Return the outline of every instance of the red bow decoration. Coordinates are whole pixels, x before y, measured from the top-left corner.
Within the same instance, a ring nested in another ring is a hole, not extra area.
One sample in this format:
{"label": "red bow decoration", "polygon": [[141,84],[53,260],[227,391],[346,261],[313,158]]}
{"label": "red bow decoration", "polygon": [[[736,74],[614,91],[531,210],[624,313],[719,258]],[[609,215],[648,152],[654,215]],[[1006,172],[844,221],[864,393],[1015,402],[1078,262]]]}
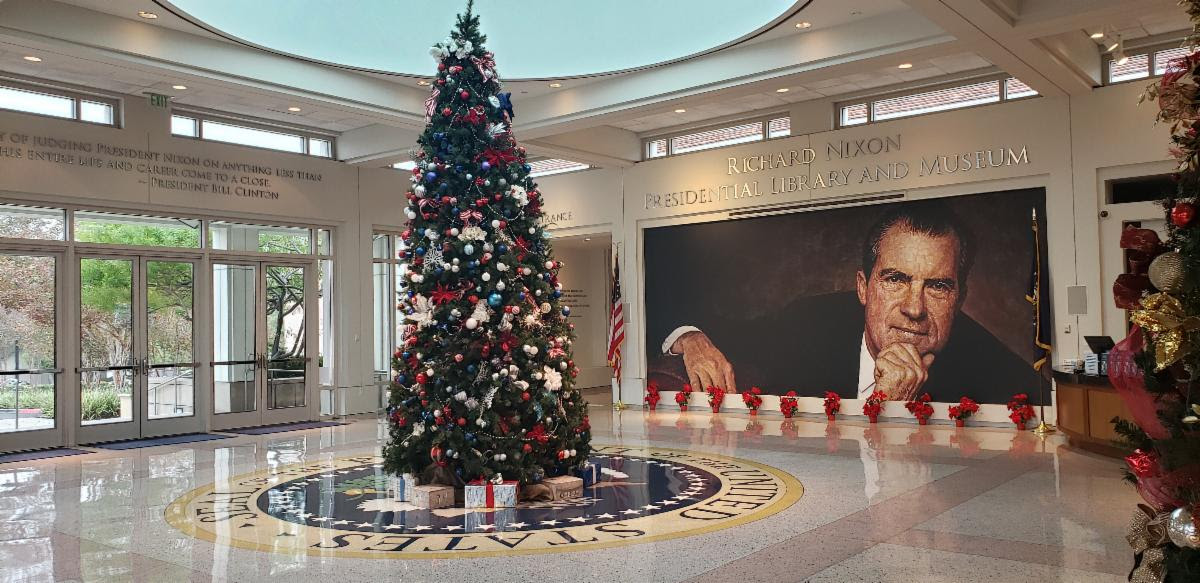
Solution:
{"label": "red bow decoration", "polygon": [[518,254],[518,260],[523,260],[526,254],[530,251],[529,246],[529,242],[525,240],[523,236],[519,236],[513,244],[521,251]]}
{"label": "red bow decoration", "polygon": [[467,113],[459,117],[459,119],[468,123],[477,125],[486,119],[483,108],[480,106],[476,106],[469,109]]}
{"label": "red bow decoration", "polygon": [[489,148],[476,157],[476,162],[481,158],[485,160],[493,167],[503,167],[512,162],[517,161],[517,156],[511,149],[505,150],[500,150],[493,148]]}
{"label": "red bow decoration", "polygon": [[526,433],[526,438],[536,441],[540,444],[544,445],[548,443],[549,437],[543,425],[539,423],[531,430]]}
{"label": "red bow decoration", "polygon": [[465,223],[473,225],[478,223],[483,219],[483,215],[481,211],[473,209],[470,209],[460,212],[460,219]]}
{"label": "red bow decoration", "polygon": [[462,294],[462,291],[454,291],[447,289],[444,285],[439,283],[436,288],[431,294],[431,301],[437,305],[442,305],[456,299],[460,298]]}
{"label": "red bow decoration", "polygon": [[426,114],[425,122],[429,123],[436,110],[437,101],[440,93],[440,88],[435,87],[432,91],[430,96],[425,100]]}

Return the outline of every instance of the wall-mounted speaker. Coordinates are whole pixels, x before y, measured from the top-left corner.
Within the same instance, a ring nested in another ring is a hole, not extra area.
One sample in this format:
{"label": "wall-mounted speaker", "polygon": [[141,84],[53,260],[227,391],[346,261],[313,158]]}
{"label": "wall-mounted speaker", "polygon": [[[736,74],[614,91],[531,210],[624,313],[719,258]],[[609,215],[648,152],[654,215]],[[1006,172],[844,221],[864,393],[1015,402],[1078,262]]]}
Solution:
{"label": "wall-mounted speaker", "polygon": [[1069,315],[1086,315],[1088,312],[1086,286],[1076,285],[1078,286],[1069,286],[1066,288],[1067,296],[1067,307]]}

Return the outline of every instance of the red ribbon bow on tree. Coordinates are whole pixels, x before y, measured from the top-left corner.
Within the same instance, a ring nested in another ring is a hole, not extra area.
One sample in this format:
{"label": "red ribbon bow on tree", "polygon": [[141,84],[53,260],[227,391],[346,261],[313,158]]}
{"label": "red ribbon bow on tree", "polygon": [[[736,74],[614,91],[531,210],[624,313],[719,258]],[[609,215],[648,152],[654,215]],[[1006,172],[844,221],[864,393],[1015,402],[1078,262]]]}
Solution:
{"label": "red ribbon bow on tree", "polygon": [[460,219],[465,223],[473,225],[478,223],[483,219],[483,215],[481,211],[473,209],[470,209],[460,212]]}
{"label": "red ribbon bow on tree", "polygon": [[526,438],[536,441],[540,444],[544,445],[549,442],[549,437],[543,425],[539,423],[532,429],[526,433]]}
{"label": "red ribbon bow on tree", "polygon": [[512,149],[502,150],[494,148],[488,148],[481,153],[476,159],[477,161],[481,158],[489,163],[492,167],[503,167],[512,162],[517,161],[517,156]]}
{"label": "red ribbon bow on tree", "polygon": [[496,76],[495,67],[495,62],[492,53],[485,53],[483,57],[472,57],[471,60],[476,66],[485,82]]}
{"label": "red ribbon bow on tree", "polygon": [[425,124],[429,123],[436,110],[437,100],[440,93],[440,89],[435,87],[432,91],[430,96],[425,101],[426,113]]}

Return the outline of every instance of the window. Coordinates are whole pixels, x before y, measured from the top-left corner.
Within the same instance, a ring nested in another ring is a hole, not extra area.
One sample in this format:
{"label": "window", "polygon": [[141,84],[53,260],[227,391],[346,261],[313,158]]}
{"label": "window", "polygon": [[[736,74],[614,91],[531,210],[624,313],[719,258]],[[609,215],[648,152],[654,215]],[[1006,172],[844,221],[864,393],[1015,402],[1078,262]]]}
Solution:
{"label": "window", "polygon": [[200,248],[200,220],[123,215],[86,211],[73,212],[74,238],[76,242],[160,247],[191,248]]}
{"label": "window", "polygon": [[586,170],[592,167],[584,163],[560,159],[543,159],[529,162],[531,177],[537,177]]}
{"label": "window", "polygon": [[1138,79],[1147,78],[1150,76],[1149,67],[1149,54],[1140,54],[1138,55],[1132,55],[1123,60],[1108,60],[1108,67],[1109,82],[1113,83]]}
{"label": "window", "polygon": [[[387,386],[391,378],[391,361],[394,349],[399,345],[404,323],[404,314],[399,311],[398,295],[403,285],[403,278],[407,271],[406,265],[399,260],[398,255],[402,247],[402,239],[398,234],[385,232],[375,232],[372,238],[373,335],[374,339],[373,366],[376,381],[381,389]],[[381,391],[381,399],[386,400],[386,391]]]}
{"label": "window", "polygon": [[[1163,75],[1171,66],[1171,62],[1191,53],[1189,49],[1168,45],[1160,45],[1151,47],[1127,48],[1123,54],[1117,53],[1106,55],[1104,62],[1105,84],[1111,84],[1146,79],[1155,76]],[[1113,58],[1119,56],[1124,58]]]}
{"label": "window", "polygon": [[0,109],[4,109],[21,112],[106,125],[116,125],[116,109],[117,101],[98,97],[33,85],[27,85],[0,79]]}
{"label": "window", "polygon": [[913,116],[1036,96],[1037,91],[1014,77],[995,77],[981,81],[977,78],[971,81],[927,90],[885,95],[837,105],[837,127],[845,127]]}
{"label": "window", "polygon": [[1174,48],[1156,51],[1154,54],[1154,72],[1155,76],[1164,74],[1170,66],[1172,61],[1185,57],[1191,52],[1187,49],[1183,48]]}
{"label": "window", "polygon": [[53,209],[4,204],[0,204],[0,238],[11,238],[61,241],[65,239],[65,211],[61,209]]}
{"label": "window", "polygon": [[209,225],[209,243],[212,249],[234,251],[254,251],[268,253],[307,254],[311,253],[311,230],[306,228],[240,224],[221,221],[211,221]]}
{"label": "window", "polygon": [[1117,204],[1137,202],[1158,201],[1173,197],[1178,194],[1178,182],[1168,174],[1117,179],[1107,181],[1107,203],[1112,204]]}
{"label": "window", "polygon": [[173,136],[222,142],[327,158],[333,158],[334,138],[327,135],[318,135],[313,132],[215,117],[198,113],[172,113],[171,122],[171,132]]}
{"label": "window", "polygon": [[727,146],[787,136],[791,135],[790,128],[790,117],[774,115],[759,118],[749,121],[744,120],[731,125],[700,130],[649,139],[645,143],[646,147],[645,154],[648,159],[700,151]]}

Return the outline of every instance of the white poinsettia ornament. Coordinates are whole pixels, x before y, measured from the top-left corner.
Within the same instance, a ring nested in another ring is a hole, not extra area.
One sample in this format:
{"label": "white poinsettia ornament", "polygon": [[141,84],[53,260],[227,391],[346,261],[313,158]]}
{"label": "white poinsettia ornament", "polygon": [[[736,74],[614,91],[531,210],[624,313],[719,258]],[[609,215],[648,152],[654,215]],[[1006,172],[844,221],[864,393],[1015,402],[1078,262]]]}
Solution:
{"label": "white poinsettia ornament", "polygon": [[527,206],[529,199],[526,189],[519,185],[515,185],[511,188],[510,193],[520,207]]}
{"label": "white poinsettia ornament", "polygon": [[559,391],[562,387],[562,374],[548,367],[544,367],[542,374],[544,380],[544,384],[547,389],[553,391]]}
{"label": "white poinsettia ornament", "polygon": [[418,329],[422,329],[433,323],[433,305],[429,298],[419,294],[414,296],[412,303],[413,313],[406,315],[405,319],[416,324]]}

